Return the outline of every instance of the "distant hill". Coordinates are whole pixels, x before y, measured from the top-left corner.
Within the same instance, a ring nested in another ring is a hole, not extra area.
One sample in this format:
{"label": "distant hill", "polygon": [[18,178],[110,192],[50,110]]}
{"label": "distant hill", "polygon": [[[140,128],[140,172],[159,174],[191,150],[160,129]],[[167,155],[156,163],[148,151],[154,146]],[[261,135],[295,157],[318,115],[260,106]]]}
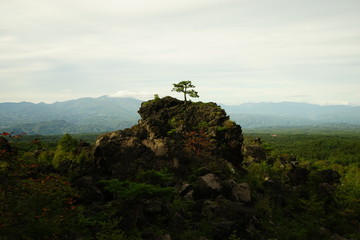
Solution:
{"label": "distant hill", "polygon": [[[41,103],[37,104],[26,102],[14,103],[10,102],[6,103],[0,103],[0,132],[4,131],[11,132],[25,132],[29,134],[56,134],[73,133],[96,132],[106,132],[129,127],[137,123],[139,116],[137,112],[141,105],[141,100],[130,98],[122,98],[103,96],[96,98],[83,98],[50,104]],[[282,126],[306,126],[324,124],[330,124],[338,126],[360,125],[360,107],[339,105],[327,106],[323,106],[311,104],[287,102],[280,103],[247,103],[234,106],[222,105],[230,117],[244,128],[252,128]]]}
{"label": "distant hill", "polygon": [[249,103],[233,106],[229,106],[223,105],[222,107],[224,108],[234,121],[238,122],[243,128],[251,128],[273,126],[300,126],[324,124],[352,124],[356,125],[360,124],[360,106],[332,105],[324,106],[312,104],[289,102],[282,102],[280,103]]}
{"label": "distant hill", "polygon": [[137,113],[142,101],[131,98],[116,98],[105,96],[97,98],[83,98],[50,104],[41,103],[37,104],[27,102],[13,103],[0,103],[0,131],[5,131],[26,132],[29,134],[55,134],[70,133],[93,132],[100,132],[111,131],[117,129],[121,129],[132,126],[140,118]]}

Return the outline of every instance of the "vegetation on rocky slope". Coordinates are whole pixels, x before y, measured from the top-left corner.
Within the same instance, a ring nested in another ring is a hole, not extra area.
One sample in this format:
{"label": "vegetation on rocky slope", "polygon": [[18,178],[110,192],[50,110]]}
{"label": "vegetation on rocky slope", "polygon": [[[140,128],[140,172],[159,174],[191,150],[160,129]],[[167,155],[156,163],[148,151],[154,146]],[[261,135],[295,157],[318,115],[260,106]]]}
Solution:
{"label": "vegetation on rocky slope", "polygon": [[[13,136],[0,136],[0,240],[19,239],[199,239],[323,239],[360,238],[360,181],[360,173],[358,139],[349,140],[327,149],[330,154],[314,158],[305,150],[322,151],[332,144],[326,136],[319,145],[314,140],[304,138],[298,148],[285,140],[279,144],[264,136],[263,139],[248,136],[244,139],[241,127],[232,122],[223,110],[214,103],[193,102],[186,105],[177,99],[166,97],[144,102],[139,111],[141,118],[138,124],[128,129],[107,133],[98,137],[93,146],[66,133],[56,144],[35,139],[30,143],[23,143]],[[343,149],[353,148],[346,152],[346,160],[341,160]]]}

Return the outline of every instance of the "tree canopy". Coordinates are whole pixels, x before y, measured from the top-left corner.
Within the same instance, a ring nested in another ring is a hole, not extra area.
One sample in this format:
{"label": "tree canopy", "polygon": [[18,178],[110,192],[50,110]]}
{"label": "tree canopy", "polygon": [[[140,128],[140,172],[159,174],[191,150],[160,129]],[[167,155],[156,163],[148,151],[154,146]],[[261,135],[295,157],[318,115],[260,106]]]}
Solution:
{"label": "tree canopy", "polygon": [[187,101],[187,97],[185,96],[189,95],[190,97],[197,98],[199,97],[198,92],[190,88],[195,88],[191,81],[180,81],[182,82],[172,84],[174,86],[172,90],[172,91],[181,92],[184,94],[184,102],[186,105]]}

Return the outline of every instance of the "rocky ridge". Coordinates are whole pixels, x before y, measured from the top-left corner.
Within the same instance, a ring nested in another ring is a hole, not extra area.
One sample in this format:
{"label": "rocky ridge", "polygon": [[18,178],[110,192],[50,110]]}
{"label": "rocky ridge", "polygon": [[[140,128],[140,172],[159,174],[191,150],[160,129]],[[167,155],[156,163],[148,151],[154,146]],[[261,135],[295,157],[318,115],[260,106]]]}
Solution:
{"label": "rocky ridge", "polygon": [[125,178],[133,176],[138,170],[151,168],[159,170],[165,167],[181,173],[191,171],[202,166],[209,165],[210,159],[224,162],[231,168],[239,169],[243,159],[241,151],[243,139],[241,127],[230,121],[224,110],[214,103],[193,103],[186,105],[182,101],[169,97],[144,102],[138,112],[141,117],[138,124],[128,129],[111,132],[103,135],[98,138],[95,145],[94,161],[98,168],[115,177],[121,176]]}
{"label": "rocky ridge", "polygon": [[[184,239],[186,232],[192,232],[193,236],[200,235],[190,239],[224,239],[224,236],[229,236],[238,228],[245,229],[239,235],[246,236],[248,230],[254,223],[251,207],[252,199],[250,185],[246,182],[239,182],[237,177],[245,171],[240,167],[243,160],[241,151],[243,140],[241,127],[230,120],[225,111],[216,104],[199,102],[186,104],[182,101],[169,97],[143,102],[138,112],[141,117],[137,125],[127,129],[107,133],[99,137],[95,144],[93,162],[95,170],[94,178],[105,179],[115,179],[119,181],[149,183],[159,187],[169,187],[173,189],[173,194],[171,200],[155,196],[138,199],[137,204],[133,205],[123,199],[118,213],[126,218],[127,228],[143,229],[149,225],[155,224],[154,216],[161,216],[166,219],[167,225],[163,227],[167,233],[167,239]],[[155,182],[144,181],[141,174],[153,171],[166,172],[172,176],[171,181]],[[187,206],[179,209],[173,207],[175,199]],[[145,239],[160,239],[149,232]],[[114,194],[108,201],[119,201]],[[137,212],[135,220],[133,212]]]}

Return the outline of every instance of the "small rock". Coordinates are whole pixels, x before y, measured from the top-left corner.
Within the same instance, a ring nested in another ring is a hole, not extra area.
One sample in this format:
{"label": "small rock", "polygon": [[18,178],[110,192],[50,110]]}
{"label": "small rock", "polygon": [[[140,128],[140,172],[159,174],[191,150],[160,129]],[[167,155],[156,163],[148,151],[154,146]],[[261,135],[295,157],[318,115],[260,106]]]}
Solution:
{"label": "small rock", "polygon": [[194,190],[192,190],[186,194],[183,198],[186,200],[190,200],[190,201],[194,200]]}
{"label": "small rock", "polygon": [[250,202],[251,200],[251,190],[250,186],[247,182],[243,182],[239,184],[234,181],[235,180],[231,180],[227,183],[229,183],[231,190],[232,197],[235,201]]}
{"label": "small rock", "polygon": [[163,156],[167,154],[168,150],[166,146],[164,141],[161,139],[155,139],[149,140],[151,139],[146,139],[144,140],[143,140],[142,144],[149,148],[153,151],[156,156]]}
{"label": "small rock", "polygon": [[202,183],[204,187],[209,188],[213,190],[220,190],[221,188],[220,182],[219,184],[217,177],[214,174],[210,173],[199,178],[200,182]]}
{"label": "small rock", "polygon": [[192,189],[192,186],[190,184],[186,183],[182,185],[178,191],[178,194],[182,197],[189,193]]}
{"label": "small rock", "polygon": [[170,234],[166,234],[162,236],[161,239],[162,240],[171,240],[171,235]]}
{"label": "small rock", "polygon": [[195,185],[194,192],[194,197],[197,199],[212,198],[218,195],[220,191],[222,186],[220,184],[217,177],[214,174],[210,173],[198,178],[198,180]]}
{"label": "small rock", "polygon": [[334,234],[328,239],[331,240],[348,240],[346,238],[342,237],[339,235],[335,233],[336,234]]}
{"label": "small rock", "polygon": [[319,227],[318,231],[319,235],[323,238],[321,239],[325,239],[330,238],[330,237],[332,234],[331,230],[327,228],[323,227]]}

